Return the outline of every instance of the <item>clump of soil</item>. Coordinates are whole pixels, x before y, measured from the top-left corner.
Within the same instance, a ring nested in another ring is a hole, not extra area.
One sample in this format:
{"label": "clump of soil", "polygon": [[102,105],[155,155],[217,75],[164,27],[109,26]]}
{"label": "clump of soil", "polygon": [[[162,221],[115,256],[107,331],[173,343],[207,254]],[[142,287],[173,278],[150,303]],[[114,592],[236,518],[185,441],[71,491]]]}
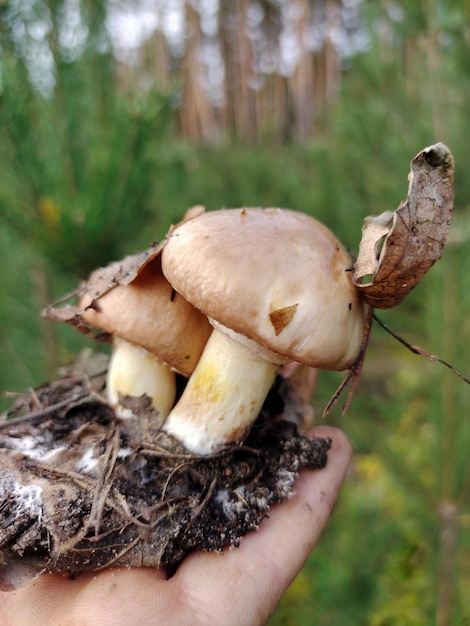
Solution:
{"label": "clump of soil", "polygon": [[162,419],[149,406],[148,398],[126,399],[140,418],[119,421],[103,396],[106,363],[97,371],[95,360],[90,371],[66,371],[63,377],[18,397],[0,423],[0,443],[2,458],[0,473],[0,590],[19,588],[41,572],[60,572],[69,575],[114,565],[159,567],[176,564],[193,549],[221,551],[228,546],[237,546],[242,536],[258,527],[273,504],[289,498],[297,474],[302,467],[321,468],[325,466],[331,441],[317,438],[310,440],[300,434],[295,423],[302,420],[303,404],[285,379],[279,375],[247,440],[219,454],[201,458],[191,454],[160,430]]}

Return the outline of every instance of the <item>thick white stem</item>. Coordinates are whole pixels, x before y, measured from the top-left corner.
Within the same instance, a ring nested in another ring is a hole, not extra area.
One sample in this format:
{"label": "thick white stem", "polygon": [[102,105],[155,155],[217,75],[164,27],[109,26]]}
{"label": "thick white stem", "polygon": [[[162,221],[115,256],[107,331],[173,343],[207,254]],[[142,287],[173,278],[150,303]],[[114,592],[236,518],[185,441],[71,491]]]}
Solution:
{"label": "thick white stem", "polygon": [[174,404],[176,393],[176,386],[175,375],[169,366],[144,349],[129,343],[121,339],[116,339],[112,356],[109,364],[107,378],[107,391],[108,401],[115,410],[116,415],[121,419],[133,417],[132,411],[121,406],[118,395],[139,397],[145,394],[151,398],[153,407],[166,417]]}
{"label": "thick white stem", "polygon": [[274,381],[279,365],[266,359],[219,330],[214,328],[196,368],[190,378],[181,398],[171,412],[163,428],[167,432],[182,442],[188,450],[201,455],[209,454],[234,442],[241,442],[248,433],[260,410],[267,394]]}

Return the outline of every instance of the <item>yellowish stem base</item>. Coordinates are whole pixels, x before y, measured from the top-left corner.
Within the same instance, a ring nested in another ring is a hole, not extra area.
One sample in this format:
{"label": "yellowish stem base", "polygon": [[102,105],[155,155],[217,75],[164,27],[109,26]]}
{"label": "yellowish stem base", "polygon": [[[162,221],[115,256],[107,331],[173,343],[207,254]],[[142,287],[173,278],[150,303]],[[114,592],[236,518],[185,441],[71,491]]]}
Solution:
{"label": "yellowish stem base", "polygon": [[121,419],[127,419],[134,416],[131,410],[121,406],[118,395],[139,397],[145,394],[151,398],[153,407],[166,417],[174,404],[176,393],[176,384],[175,375],[170,367],[142,348],[131,344],[123,340],[117,339],[108,369],[107,382],[107,391],[108,401],[115,410],[117,416]]}
{"label": "yellowish stem base", "polygon": [[180,400],[170,413],[163,429],[181,441],[189,451],[203,455],[207,455],[225,447],[231,443],[243,441],[259,413],[266,396],[275,378],[279,365],[259,356],[246,347],[218,330],[214,329]]}

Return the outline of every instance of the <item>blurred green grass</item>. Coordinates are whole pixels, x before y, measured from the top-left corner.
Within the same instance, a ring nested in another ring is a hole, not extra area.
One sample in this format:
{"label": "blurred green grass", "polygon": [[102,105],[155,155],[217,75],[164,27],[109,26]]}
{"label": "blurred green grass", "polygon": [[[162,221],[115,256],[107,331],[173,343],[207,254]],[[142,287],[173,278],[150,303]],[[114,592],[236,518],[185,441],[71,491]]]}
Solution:
{"label": "blurred green grass", "polygon": [[[193,205],[204,204],[208,210],[238,206],[283,206],[311,214],[327,224],[353,253],[357,251],[364,216],[394,209],[406,195],[409,161],[425,146],[441,140],[452,150],[456,163],[456,197],[451,239],[441,260],[400,306],[379,316],[408,341],[440,356],[469,376],[470,314],[470,242],[468,108],[469,97],[468,32],[455,2],[441,2],[426,31],[415,2],[402,3],[411,18],[394,22],[394,54],[387,54],[376,28],[379,3],[364,3],[370,44],[366,52],[348,60],[337,99],[327,114],[322,133],[302,143],[265,141],[252,146],[235,138],[216,146],[191,144],[175,132],[173,99],[152,90],[127,95],[119,89],[109,56],[88,48],[81,59],[57,61],[58,90],[47,100],[30,86],[24,68],[2,34],[0,109],[0,389],[18,392],[56,376],[56,369],[92,343],[72,328],[41,322],[40,308],[71,290],[95,267],[149,246]],[[332,521],[304,569],[289,589],[269,623],[273,626],[332,625],[406,626],[470,624],[470,540],[469,387],[441,366],[410,353],[375,324],[360,383],[348,413],[342,418],[337,407],[327,421],[344,429],[354,445],[355,457]],[[317,419],[343,375],[323,371],[313,403]],[[428,66],[430,51],[439,52],[438,68]]]}

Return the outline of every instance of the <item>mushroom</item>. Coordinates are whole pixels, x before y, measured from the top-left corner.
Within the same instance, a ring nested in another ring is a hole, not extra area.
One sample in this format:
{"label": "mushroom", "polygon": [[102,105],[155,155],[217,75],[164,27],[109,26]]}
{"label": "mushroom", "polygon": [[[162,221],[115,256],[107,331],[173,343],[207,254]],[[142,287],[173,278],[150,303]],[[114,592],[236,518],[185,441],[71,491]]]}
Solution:
{"label": "mushroom", "polygon": [[162,253],[162,271],[174,289],[209,318],[214,329],[179,401],[170,413],[162,429],[179,440],[192,452],[203,455],[213,453],[245,438],[258,414],[280,366],[291,361],[322,369],[341,370],[352,366],[359,352],[367,308],[351,281],[352,259],[333,234],[323,225],[307,215],[284,209],[243,208],[209,212],[176,227],[171,232]]}
{"label": "mushroom", "polygon": [[[175,292],[162,274],[161,267],[161,257],[157,256],[144,266],[133,281],[126,285],[118,284],[95,299],[89,292],[84,293],[80,301],[81,318],[93,326],[111,334],[114,347],[107,373],[107,390],[108,400],[120,418],[132,417],[132,412],[120,405],[119,396],[140,396],[145,393],[151,398],[153,407],[166,417],[174,403],[176,392],[175,371],[188,377],[192,373],[211,331],[211,327],[206,317]],[[88,282],[92,284],[93,274]]]}

